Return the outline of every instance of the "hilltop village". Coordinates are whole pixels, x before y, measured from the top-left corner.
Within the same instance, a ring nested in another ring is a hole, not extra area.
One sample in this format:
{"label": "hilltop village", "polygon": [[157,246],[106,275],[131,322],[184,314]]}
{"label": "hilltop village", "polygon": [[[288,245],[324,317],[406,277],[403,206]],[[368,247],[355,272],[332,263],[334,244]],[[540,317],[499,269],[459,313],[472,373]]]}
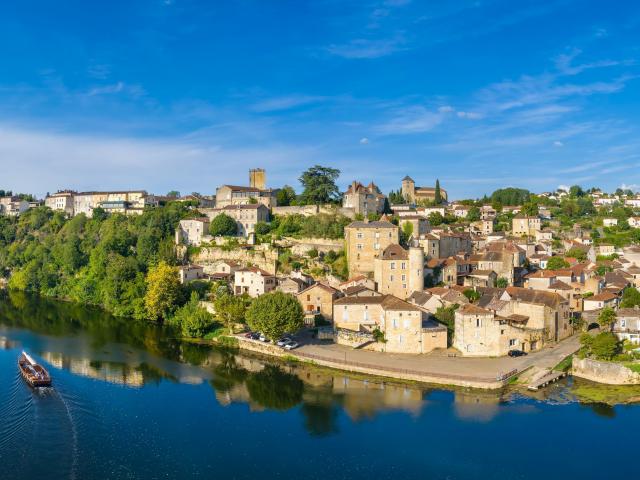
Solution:
{"label": "hilltop village", "polygon": [[[178,318],[190,326],[200,318],[199,328],[182,328],[186,336],[213,338],[219,335],[236,337],[242,345],[278,342],[304,353],[308,342],[316,353],[339,346],[345,352],[373,352],[381,365],[388,354],[463,357],[523,357],[572,341],[582,360],[617,362],[637,376],[637,349],[640,337],[640,196],[629,190],[609,192],[577,186],[535,194],[523,189],[502,188],[483,198],[453,201],[437,179],[421,187],[409,175],[399,180],[398,189],[385,196],[374,182],[353,180],[342,193],[337,186],[338,170],[317,166],[305,171],[300,178],[304,191],[298,195],[292,187],[268,188],[265,169],[251,169],[247,186],[221,184],[213,195],[155,195],[142,191],[59,191],[38,202],[33,196],[0,191],[0,224],[7,233],[0,262],[3,283],[8,287],[50,294],[57,286],[44,288],[41,280],[27,281],[29,259],[11,255],[20,241],[20,217],[58,215],[67,222],[81,216],[84,225],[109,217],[144,218],[149,212],[180,208],[158,249],[171,250],[160,262],[192,296],[164,306],[154,319]],[[153,274],[159,256],[140,267],[140,309],[149,309]],[[284,318],[293,299],[297,303],[289,323],[258,316],[270,307],[270,295]],[[140,238],[118,254],[125,258],[139,253]],[[74,270],[91,269],[92,255],[88,249]],[[72,285],[61,296],[75,298],[78,289]],[[97,302],[118,313],[106,300]],[[134,308],[122,314],[136,316]]]}

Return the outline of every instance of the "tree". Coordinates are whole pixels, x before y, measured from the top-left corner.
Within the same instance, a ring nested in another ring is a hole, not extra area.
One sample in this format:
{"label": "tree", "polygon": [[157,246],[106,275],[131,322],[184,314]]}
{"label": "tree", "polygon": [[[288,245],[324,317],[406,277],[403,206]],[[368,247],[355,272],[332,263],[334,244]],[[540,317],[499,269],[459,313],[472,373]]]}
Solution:
{"label": "tree", "polygon": [[561,257],[557,256],[552,256],[547,262],[546,270],[558,270],[562,269],[567,268],[571,265],[567,262]]}
{"label": "tree", "polygon": [[260,296],[253,301],[246,314],[248,324],[255,331],[259,331],[272,340],[276,340],[286,333],[293,333],[302,328],[304,315],[302,308],[295,296],[279,292],[271,292]]}
{"label": "tree", "polygon": [[438,205],[442,204],[443,200],[440,186],[439,179],[436,179],[435,189],[434,196],[434,205]]}
{"label": "tree", "polygon": [[466,216],[466,220],[470,222],[480,221],[481,215],[480,209],[476,206],[472,206],[469,210]]}
{"label": "tree", "polygon": [[277,191],[276,196],[277,206],[290,206],[296,199],[296,194],[294,189],[290,185],[285,185],[283,188]]}
{"label": "tree", "polygon": [[161,261],[157,266],[150,268],[146,278],[147,290],[144,299],[144,303],[146,314],[148,319],[154,321],[162,320],[170,317],[177,306],[181,295],[181,285],[179,281],[177,269],[168,265]]}
{"label": "tree", "polygon": [[499,288],[506,288],[508,285],[508,279],[504,277],[498,277],[496,281],[496,287]]}
{"label": "tree", "polygon": [[180,192],[175,190],[172,190],[168,192],[166,196],[172,198],[176,198],[180,197]]}
{"label": "tree", "polygon": [[457,304],[453,304],[446,307],[438,307],[434,315],[437,320],[447,326],[448,340],[450,344],[453,339],[455,327],[455,313],[459,305]]}
{"label": "tree", "polygon": [[620,307],[625,308],[632,308],[636,306],[640,305],[640,293],[635,287],[630,287],[624,290]]}
{"label": "tree", "polygon": [[471,288],[463,290],[463,293],[468,300],[472,303],[476,301],[481,297],[480,293],[475,290]]}
{"label": "tree", "polygon": [[444,217],[440,212],[434,212],[430,214],[429,213],[428,219],[431,225],[434,226],[438,226],[444,223],[445,218]]}
{"label": "tree", "polygon": [[531,195],[528,190],[510,187],[507,188],[499,189],[493,192],[490,198],[491,198],[492,203],[498,203],[501,205],[522,205],[529,201]]}
{"label": "tree", "polygon": [[243,297],[226,293],[217,297],[214,301],[214,306],[217,315],[224,323],[231,333],[233,333],[233,326],[237,323],[243,322],[247,310],[246,301]]}
{"label": "tree", "polygon": [[265,235],[271,232],[271,227],[268,223],[260,221],[255,224],[254,230],[257,235]]}
{"label": "tree", "polygon": [[570,197],[574,198],[583,197],[585,196],[585,193],[580,185],[574,185],[570,187],[569,192],[568,192]]}
{"label": "tree", "polygon": [[574,247],[570,249],[564,254],[568,257],[572,257],[575,258],[579,261],[583,261],[587,260],[587,252],[580,248]]}
{"label": "tree", "polygon": [[172,318],[171,323],[180,328],[183,336],[194,338],[200,338],[204,336],[214,323],[212,314],[200,306],[198,294],[194,290],[191,294],[190,300],[185,305],[178,309]]}
{"label": "tree", "polygon": [[301,196],[304,203],[318,205],[335,202],[339,197],[339,191],[336,182],[340,174],[340,170],[324,166],[316,165],[303,172],[299,180],[304,188],[303,192]]}
{"label": "tree", "polygon": [[236,235],[237,231],[237,223],[233,218],[226,214],[220,212],[211,222],[209,226],[209,233],[213,236],[232,236]]}
{"label": "tree", "polygon": [[593,355],[598,359],[605,360],[612,360],[620,351],[620,343],[615,335],[610,332],[603,332],[594,337],[591,345],[590,352]]}
{"label": "tree", "polygon": [[608,327],[615,322],[616,318],[616,313],[614,309],[610,307],[606,307],[599,313],[597,321],[601,327]]}
{"label": "tree", "polygon": [[537,217],[539,213],[539,209],[538,204],[537,204],[533,202],[527,202],[522,206],[522,210],[521,211],[524,215],[532,217]]}

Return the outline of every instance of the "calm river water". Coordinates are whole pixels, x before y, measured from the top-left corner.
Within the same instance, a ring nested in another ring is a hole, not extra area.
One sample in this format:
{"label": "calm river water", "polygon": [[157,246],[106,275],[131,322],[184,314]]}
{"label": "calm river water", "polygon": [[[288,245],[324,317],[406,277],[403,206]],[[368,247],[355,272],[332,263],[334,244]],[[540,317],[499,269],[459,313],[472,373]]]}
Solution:
{"label": "calm river water", "polygon": [[[536,399],[516,394],[437,389],[366,380],[302,366],[284,366],[232,352],[175,341],[166,330],[134,321],[117,319],[97,310],[10,293],[0,293],[0,479],[182,479],[195,478],[244,479],[431,479],[636,478],[640,407],[577,403],[568,384],[558,384]],[[49,368],[54,380],[54,389],[34,392],[20,378],[15,364],[23,348]]]}

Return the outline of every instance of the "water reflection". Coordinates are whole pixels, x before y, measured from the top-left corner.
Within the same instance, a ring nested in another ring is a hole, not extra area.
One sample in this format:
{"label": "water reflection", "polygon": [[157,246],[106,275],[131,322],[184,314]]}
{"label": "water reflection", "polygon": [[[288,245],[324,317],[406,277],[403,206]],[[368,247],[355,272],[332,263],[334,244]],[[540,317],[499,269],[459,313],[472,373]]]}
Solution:
{"label": "water reflection", "polygon": [[[343,412],[352,420],[372,419],[382,412],[397,410],[418,416],[425,406],[430,390],[411,385],[371,380],[318,369],[302,364],[273,364],[267,359],[250,356],[234,351],[180,341],[171,330],[142,322],[115,318],[99,310],[30,296],[23,293],[10,291],[0,298],[0,329],[7,345],[11,345],[23,338],[30,349],[53,367],[66,370],[76,375],[133,388],[168,382],[199,385],[205,382],[211,386],[217,402],[224,406],[236,403],[248,404],[251,410],[269,410],[284,411],[299,406],[305,427],[313,435],[323,436],[337,433],[339,413]],[[488,421],[496,414],[502,400],[501,394],[455,390],[455,412],[460,419]]]}

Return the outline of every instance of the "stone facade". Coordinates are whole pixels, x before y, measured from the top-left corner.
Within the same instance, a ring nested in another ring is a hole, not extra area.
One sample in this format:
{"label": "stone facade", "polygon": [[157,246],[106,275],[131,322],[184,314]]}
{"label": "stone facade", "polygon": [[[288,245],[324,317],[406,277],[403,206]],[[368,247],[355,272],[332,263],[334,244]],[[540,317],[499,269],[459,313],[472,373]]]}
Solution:
{"label": "stone facade", "polygon": [[237,235],[246,237],[254,233],[256,222],[269,222],[269,209],[261,204],[235,204],[225,206],[221,208],[207,209],[200,209],[211,221],[222,213],[226,214],[235,220],[237,224]]}
{"label": "stone facade", "polygon": [[[410,203],[433,202],[435,199],[435,187],[417,187],[413,179],[407,176],[402,181],[402,195],[407,202]],[[447,200],[447,192],[441,188],[440,191],[443,202]]]}
{"label": "stone facade", "polygon": [[200,217],[202,218],[187,219],[181,220],[176,231],[176,244],[183,244],[198,246],[203,242],[204,237],[209,235],[208,231],[210,222],[208,217]]}
{"label": "stone facade", "polygon": [[343,196],[343,207],[353,209],[354,213],[362,215],[365,217],[369,214],[379,214],[383,213],[385,204],[386,196],[380,192],[379,188],[372,182],[367,187],[359,182],[353,181]]}
{"label": "stone facade", "polygon": [[273,290],[276,288],[276,277],[268,272],[267,272],[256,267],[249,267],[247,268],[239,269],[234,272],[234,293],[237,295],[247,294],[254,298],[264,294]]}
{"label": "stone facade", "polygon": [[335,300],[341,296],[340,291],[327,285],[321,283],[317,283],[296,294],[296,296],[302,307],[306,315],[314,314],[312,315],[320,314],[326,321],[333,321],[333,305]]}
{"label": "stone facade", "polygon": [[532,217],[524,215],[516,215],[512,220],[512,234],[515,236],[531,236],[535,237],[537,231],[541,230],[541,221],[539,217]]}
{"label": "stone facade", "polygon": [[424,253],[422,249],[413,247],[407,250],[396,244],[392,244],[386,248],[380,256],[374,260],[374,279],[376,283],[376,290],[384,294],[393,295],[402,299],[407,299],[412,292],[424,289]]}
{"label": "stone facade", "polygon": [[635,385],[640,384],[640,374],[633,371],[623,365],[609,362],[603,362],[587,358],[581,359],[574,357],[572,364],[572,375],[592,381],[602,383],[616,385]]}
{"label": "stone facade", "polygon": [[350,276],[373,274],[374,270],[374,259],[378,257],[390,244],[399,244],[399,230],[397,226],[387,221],[365,222],[356,221],[345,227],[345,238],[349,272]]}

